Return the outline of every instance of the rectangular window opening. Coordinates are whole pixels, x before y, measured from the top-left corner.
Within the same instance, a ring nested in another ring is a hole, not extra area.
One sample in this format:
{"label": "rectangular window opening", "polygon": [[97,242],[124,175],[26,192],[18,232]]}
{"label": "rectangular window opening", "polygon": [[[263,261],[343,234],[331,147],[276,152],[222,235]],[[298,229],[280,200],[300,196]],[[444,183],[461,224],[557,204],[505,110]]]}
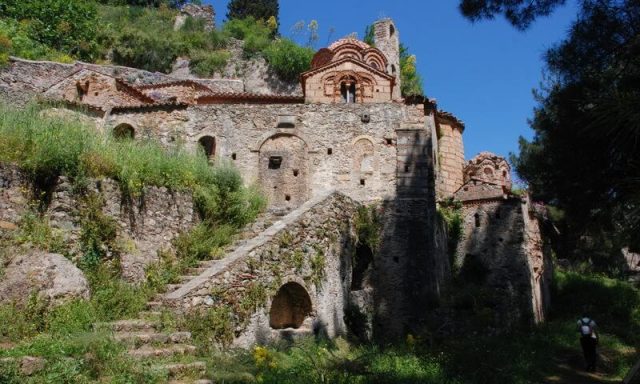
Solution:
{"label": "rectangular window opening", "polygon": [[360,179],[360,184],[361,186],[365,186],[366,182],[366,180],[364,179]]}
{"label": "rectangular window opening", "polygon": [[282,160],[282,156],[271,156],[270,158],[269,156],[269,161],[268,168],[271,169],[279,169],[281,166]]}
{"label": "rectangular window opening", "polygon": [[231,158],[233,159],[231,160],[236,160],[237,156],[236,157],[236,153],[232,153]]}
{"label": "rectangular window opening", "polygon": [[327,154],[330,155],[332,155],[332,148],[328,148],[327,150]]}

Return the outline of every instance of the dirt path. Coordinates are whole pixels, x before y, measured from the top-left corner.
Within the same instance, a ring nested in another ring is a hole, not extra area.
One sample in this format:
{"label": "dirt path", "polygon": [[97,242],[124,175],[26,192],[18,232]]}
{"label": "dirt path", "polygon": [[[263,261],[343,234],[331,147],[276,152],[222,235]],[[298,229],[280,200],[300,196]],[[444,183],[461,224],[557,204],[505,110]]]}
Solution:
{"label": "dirt path", "polygon": [[621,383],[621,379],[617,377],[613,369],[613,357],[616,353],[613,351],[607,350],[603,348],[599,348],[598,353],[598,370],[594,373],[585,372],[584,360],[580,350],[563,350],[553,358],[554,364],[544,379],[543,383],[584,384],[607,383]]}

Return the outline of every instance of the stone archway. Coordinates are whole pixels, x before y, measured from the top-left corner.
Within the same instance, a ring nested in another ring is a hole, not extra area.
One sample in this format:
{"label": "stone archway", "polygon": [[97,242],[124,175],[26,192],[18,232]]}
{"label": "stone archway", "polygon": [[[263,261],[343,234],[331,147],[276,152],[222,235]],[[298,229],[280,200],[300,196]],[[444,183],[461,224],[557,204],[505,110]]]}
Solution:
{"label": "stone archway", "polygon": [[294,328],[295,329],[300,328],[306,317],[310,315],[312,311],[312,304],[308,292],[299,284],[294,282],[290,282],[283,285],[277,292],[272,302],[269,315],[269,321],[271,328],[276,329]]}
{"label": "stone archway", "polygon": [[134,139],[135,137],[135,130],[132,125],[125,123],[123,123],[118,125],[113,129],[112,133],[114,138],[118,140]]}
{"label": "stone archway", "polygon": [[308,194],[308,151],[306,143],[298,137],[290,134],[276,134],[265,141],[259,149],[259,181],[272,207],[297,207],[307,200]]}

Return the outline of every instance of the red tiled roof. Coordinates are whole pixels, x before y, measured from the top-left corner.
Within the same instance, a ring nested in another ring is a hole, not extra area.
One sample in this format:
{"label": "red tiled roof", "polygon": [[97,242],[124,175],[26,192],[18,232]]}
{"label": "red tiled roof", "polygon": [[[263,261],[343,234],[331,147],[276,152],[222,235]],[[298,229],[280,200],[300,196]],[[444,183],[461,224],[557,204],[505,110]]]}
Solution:
{"label": "red tiled roof", "polygon": [[291,104],[304,103],[304,96],[264,94],[250,93],[245,92],[241,93],[227,92],[219,92],[205,95],[198,97],[195,103],[199,105],[204,104],[234,104],[238,103],[257,104],[273,103],[276,104]]}
{"label": "red tiled roof", "polygon": [[440,110],[438,110],[436,115],[438,119],[441,119],[446,120],[458,126],[463,130],[465,129],[465,125],[463,121],[458,119],[458,118],[451,113],[446,111]]}
{"label": "red tiled roof", "polygon": [[366,49],[371,47],[371,46],[364,42],[360,40],[353,38],[342,38],[332,43],[327,49],[334,50],[340,46],[348,44],[356,45],[358,48],[362,49]]}
{"label": "red tiled roof", "polygon": [[310,70],[305,72],[300,75],[303,80],[310,76],[314,74],[332,67],[334,67],[348,61],[352,62],[361,66],[374,73],[390,80],[395,81],[395,77],[391,75],[374,68],[359,60],[356,60],[350,57],[345,57],[345,58],[332,62],[324,66]]}
{"label": "red tiled roof", "polygon": [[141,90],[158,89],[172,87],[187,87],[196,89],[201,91],[210,92],[214,92],[210,88],[201,83],[191,80],[176,80],[178,81],[173,81],[162,83],[150,84],[135,86],[136,90]]}
{"label": "red tiled roof", "polygon": [[115,78],[117,89],[123,91],[133,97],[143,102],[144,103],[151,104],[155,103],[155,100],[136,89],[119,78]]}
{"label": "red tiled roof", "polygon": [[145,104],[131,105],[127,105],[115,106],[112,108],[112,112],[124,112],[144,110],[172,109],[176,109],[185,108],[191,105],[186,103],[180,102],[166,102],[164,103]]}

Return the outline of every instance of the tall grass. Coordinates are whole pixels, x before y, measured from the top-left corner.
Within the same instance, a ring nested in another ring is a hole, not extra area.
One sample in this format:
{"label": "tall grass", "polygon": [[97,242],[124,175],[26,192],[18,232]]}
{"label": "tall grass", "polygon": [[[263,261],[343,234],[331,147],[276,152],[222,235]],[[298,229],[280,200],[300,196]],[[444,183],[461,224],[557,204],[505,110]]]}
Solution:
{"label": "tall grass", "polygon": [[15,163],[36,181],[49,180],[63,174],[79,182],[88,177],[107,177],[118,181],[124,193],[135,197],[142,193],[145,186],[160,186],[176,191],[193,190],[201,214],[204,220],[214,224],[224,223],[239,227],[247,223],[264,207],[265,201],[254,188],[245,188],[237,171],[227,164],[211,167],[206,158],[177,147],[166,149],[157,142],[150,140],[143,141],[117,140],[101,134],[94,128],[83,124],[78,120],[57,118],[44,116],[40,107],[34,106],[19,110],[0,104],[0,162]]}

